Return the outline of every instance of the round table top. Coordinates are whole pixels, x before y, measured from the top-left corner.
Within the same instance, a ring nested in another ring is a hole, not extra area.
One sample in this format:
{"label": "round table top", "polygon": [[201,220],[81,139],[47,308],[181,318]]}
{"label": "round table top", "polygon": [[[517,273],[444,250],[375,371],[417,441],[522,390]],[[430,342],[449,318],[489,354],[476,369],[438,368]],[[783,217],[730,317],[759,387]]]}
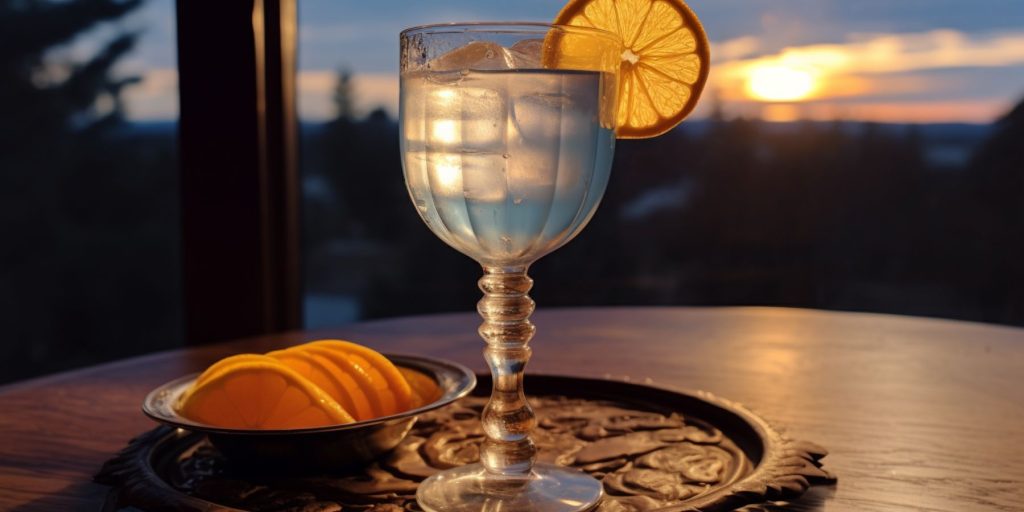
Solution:
{"label": "round table top", "polygon": [[[784,510],[1024,510],[1024,329],[953,321],[870,314],[775,308],[615,308],[539,310],[532,318],[538,329],[526,383],[530,372],[647,381],[663,386],[705,390],[745,404],[794,438],[811,441],[830,449],[824,465],[840,477],[837,485],[813,488]],[[324,331],[292,332],[159,353],[0,387],[0,510],[99,510],[110,489],[91,482],[91,477],[134,436],[155,426],[139,410],[145,393],[165,381],[200,370],[217,359],[237,352],[261,352],[323,337],[347,338],[386,352],[424,354],[451,359],[484,371],[475,314],[451,314],[402,318],[360,323]]]}

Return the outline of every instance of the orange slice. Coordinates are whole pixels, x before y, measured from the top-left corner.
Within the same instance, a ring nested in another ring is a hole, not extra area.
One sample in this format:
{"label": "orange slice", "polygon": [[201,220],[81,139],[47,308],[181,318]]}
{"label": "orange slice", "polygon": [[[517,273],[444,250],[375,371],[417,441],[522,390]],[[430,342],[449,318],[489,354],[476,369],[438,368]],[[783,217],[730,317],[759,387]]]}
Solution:
{"label": "orange slice", "polygon": [[204,382],[226,368],[241,362],[266,361],[266,356],[259,354],[250,354],[239,354],[221,359],[210,366],[196,379],[194,385],[198,385]]}
{"label": "orange slice", "polygon": [[267,356],[260,354],[243,353],[224,358],[216,362],[210,366],[196,378],[194,382],[179,398],[179,403],[183,403],[199,385],[225,370],[237,364],[246,362],[261,361],[268,361]]}
{"label": "orange slice", "polygon": [[274,358],[295,371],[323,390],[358,420],[369,419],[371,412],[368,402],[363,393],[354,382],[349,383],[343,374],[331,363],[322,357],[295,348],[270,352],[266,355]]}
{"label": "orange slice", "polygon": [[409,384],[412,390],[414,402],[412,407],[415,408],[429,404],[441,398],[441,390],[434,379],[418,371],[407,368],[397,368]]}
{"label": "orange slice", "polygon": [[[616,137],[621,138],[647,138],[661,135],[679,124],[694,108],[707,80],[710,58],[707,37],[696,15],[681,0],[570,0],[554,20],[556,24],[596,28],[617,34],[622,42],[621,64],[618,85],[616,124]],[[544,57],[544,63],[550,67],[575,67],[572,61],[588,58],[583,38],[570,38],[550,46]],[[592,69],[601,69],[601,65],[594,63]]]}
{"label": "orange slice", "polygon": [[324,391],[290,368],[272,358],[264,357],[264,360],[239,360],[224,366],[192,389],[179,403],[179,414],[192,420],[223,427],[253,429],[287,429],[313,427],[353,422],[354,418]]}
{"label": "orange slice", "polygon": [[386,389],[393,397],[392,414],[406,410],[412,407],[412,392],[409,384],[392,362],[378,352],[367,347],[343,340],[318,340],[306,345],[323,347],[340,352],[356,359],[365,361],[369,366],[368,370],[381,382],[386,383]]}
{"label": "orange slice", "polygon": [[392,411],[383,407],[385,400],[379,384],[365,367],[343,354],[324,347],[305,344],[294,348],[312,354],[318,355],[333,366],[340,375],[344,375],[348,389],[361,391],[366,398],[368,411],[367,419],[393,414]]}
{"label": "orange slice", "polygon": [[354,377],[343,371],[327,357],[304,350],[307,354],[326,368],[343,384],[343,388],[347,390],[354,403],[354,407],[358,413],[357,417],[361,420],[371,419],[375,417],[372,406],[370,404],[370,397],[363,391]]}

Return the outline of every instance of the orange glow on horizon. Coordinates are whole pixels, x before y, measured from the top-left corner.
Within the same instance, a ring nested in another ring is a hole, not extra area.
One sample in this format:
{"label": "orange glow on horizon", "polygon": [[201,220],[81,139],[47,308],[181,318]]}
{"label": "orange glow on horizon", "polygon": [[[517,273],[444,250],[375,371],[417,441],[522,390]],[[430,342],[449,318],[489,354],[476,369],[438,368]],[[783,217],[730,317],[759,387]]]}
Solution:
{"label": "orange glow on horizon", "polygon": [[[1019,101],[1019,92],[979,96],[978,87],[992,89],[977,68],[1023,69],[1024,65],[1024,30],[983,34],[970,34],[944,28],[917,33],[875,34],[851,34],[842,42],[779,47],[758,36],[746,36],[716,43],[709,85],[727,114],[784,122],[794,118],[818,120],[845,119],[885,122],[992,122]],[[711,108],[700,105],[694,115],[707,115]],[[935,80],[935,71],[947,73],[950,78]]]}
{"label": "orange glow on horizon", "polygon": [[819,88],[817,76],[806,68],[779,64],[763,64],[754,66],[747,70],[746,87],[747,94],[754,99],[772,102],[789,102],[807,100]]}
{"label": "orange glow on horizon", "polygon": [[[948,123],[952,122],[989,123],[1003,115],[1013,107],[1013,103],[999,100],[924,101],[918,102],[881,102],[865,101],[853,103],[836,103],[829,101],[814,100],[797,103],[766,103],[754,100],[731,100],[722,104],[727,117],[737,116],[762,119],[771,122],[786,122],[802,120],[817,121],[869,121],[885,123]],[[698,117],[705,112],[697,112]]]}
{"label": "orange glow on horizon", "polygon": [[796,106],[789,104],[769,104],[761,111],[761,118],[769,122],[791,122],[800,120],[802,115],[800,111]]}

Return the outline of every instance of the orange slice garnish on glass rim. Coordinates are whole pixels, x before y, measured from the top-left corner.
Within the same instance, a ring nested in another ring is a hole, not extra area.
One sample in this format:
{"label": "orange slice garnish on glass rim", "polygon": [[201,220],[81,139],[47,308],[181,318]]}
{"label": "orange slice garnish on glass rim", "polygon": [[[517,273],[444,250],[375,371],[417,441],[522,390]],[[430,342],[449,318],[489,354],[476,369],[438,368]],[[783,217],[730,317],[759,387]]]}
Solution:
{"label": "orange slice garnish on glass rim", "polygon": [[[615,127],[617,138],[647,138],[661,135],[679,124],[694,108],[707,80],[710,57],[707,37],[696,15],[681,0],[571,0],[556,17],[554,24],[601,29],[619,36],[622,46]],[[605,70],[606,64],[593,62],[581,66],[588,59],[596,59],[596,51],[587,49],[587,38],[563,37],[553,44],[545,44],[544,64],[551,68]]]}

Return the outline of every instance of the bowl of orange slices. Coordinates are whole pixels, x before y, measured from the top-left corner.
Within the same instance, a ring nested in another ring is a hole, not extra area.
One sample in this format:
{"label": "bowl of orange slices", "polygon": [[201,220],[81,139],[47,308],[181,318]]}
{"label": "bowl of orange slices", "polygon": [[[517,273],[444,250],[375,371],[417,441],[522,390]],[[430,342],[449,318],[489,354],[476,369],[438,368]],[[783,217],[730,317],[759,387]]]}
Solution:
{"label": "bowl of orange slices", "polygon": [[201,373],[178,378],[155,389],[144,399],[143,412],[156,421],[174,427],[206,434],[211,442],[232,464],[289,471],[308,471],[338,470],[363,465],[398,445],[413,426],[419,414],[445,406],[470,393],[476,384],[475,374],[466,367],[452,362],[421,356],[381,354],[365,346],[342,340],[319,340],[264,354],[239,354],[219,360]]}

